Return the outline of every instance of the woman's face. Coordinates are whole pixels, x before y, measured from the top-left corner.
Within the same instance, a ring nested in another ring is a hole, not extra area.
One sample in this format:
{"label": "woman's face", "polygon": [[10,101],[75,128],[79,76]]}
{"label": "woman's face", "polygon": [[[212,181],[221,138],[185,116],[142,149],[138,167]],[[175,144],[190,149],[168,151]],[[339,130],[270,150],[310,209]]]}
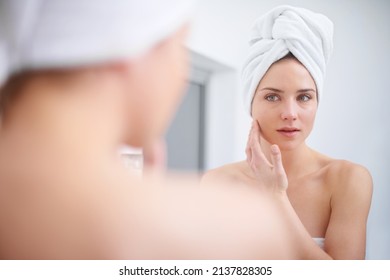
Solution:
{"label": "woman's face", "polygon": [[261,129],[262,136],[269,144],[278,144],[281,150],[293,150],[305,141],[312,129],[317,111],[317,95],[315,82],[308,71],[300,62],[293,58],[287,58],[274,63],[268,70],[260,82],[256,91],[252,104],[252,118],[258,121]]}

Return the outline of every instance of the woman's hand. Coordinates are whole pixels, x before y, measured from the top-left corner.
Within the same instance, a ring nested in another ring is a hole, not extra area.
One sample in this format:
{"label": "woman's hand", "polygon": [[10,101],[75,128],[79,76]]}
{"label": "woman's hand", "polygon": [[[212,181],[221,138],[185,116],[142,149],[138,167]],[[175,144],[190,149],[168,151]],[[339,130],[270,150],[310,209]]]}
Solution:
{"label": "woman's hand", "polygon": [[273,144],[270,148],[271,163],[267,158],[264,153],[261,146],[261,134],[260,127],[257,121],[253,121],[251,130],[249,136],[246,149],[247,161],[256,179],[256,185],[266,190],[274,192],[286,192],[288,185],[288,180],[282,162],[281,153],[279,147]]}
{"label": "woman's hand", "polygon": [[154,173],[164,173],[166,170],[166,144],[164,140],[163,139],[159,139],[143,147],[143,162],[144,170]]}

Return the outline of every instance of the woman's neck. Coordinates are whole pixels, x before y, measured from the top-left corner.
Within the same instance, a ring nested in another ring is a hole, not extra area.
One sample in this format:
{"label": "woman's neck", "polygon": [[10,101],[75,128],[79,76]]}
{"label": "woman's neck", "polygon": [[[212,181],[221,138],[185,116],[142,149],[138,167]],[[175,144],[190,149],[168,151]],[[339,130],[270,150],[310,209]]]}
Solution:
{"label": "woman's neck", "polygon": [[314,158],[314,154],[312,150],[303,142],[300,146],[293,150],[286,150],[282,151],[282,158],[286,173],[289,179],[293,179],[301,177],[305,175],[310,172],[313,166]]}
{"label": "woman's neck", "polygon": [[0,143],[15,152],[23,152],[32,154],[39,153],[43,156],[52,157],[57,156],[57,160],[66,159],[78,159],[84,163],[89,160],[96,160],[114,156],[114,149],[120,144],[122,128],[120,120],[124,118],[121,112],[120,102],[116,101],[112,93],[100,83],[99,88],[91,83],[79,83],[67,85],[52,83],[43,79],[29,83],[23,90],[18,98],[11,106],[2,120]]}

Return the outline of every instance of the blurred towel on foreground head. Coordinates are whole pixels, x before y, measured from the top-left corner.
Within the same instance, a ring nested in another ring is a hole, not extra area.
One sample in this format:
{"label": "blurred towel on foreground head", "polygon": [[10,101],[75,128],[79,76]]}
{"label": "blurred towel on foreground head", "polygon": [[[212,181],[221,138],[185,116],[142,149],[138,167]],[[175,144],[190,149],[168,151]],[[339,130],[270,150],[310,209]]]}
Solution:
{"label": "blurred towel on foreground head", "polygon": [[21,71],[35,69],[75,67],[104,62],[119,59],[134,57],[141,54],[171,34],[188,21],[193,9],[193,0],[117,0],[113,1],[105,0],[0,0],[0,87],[13,74]]}

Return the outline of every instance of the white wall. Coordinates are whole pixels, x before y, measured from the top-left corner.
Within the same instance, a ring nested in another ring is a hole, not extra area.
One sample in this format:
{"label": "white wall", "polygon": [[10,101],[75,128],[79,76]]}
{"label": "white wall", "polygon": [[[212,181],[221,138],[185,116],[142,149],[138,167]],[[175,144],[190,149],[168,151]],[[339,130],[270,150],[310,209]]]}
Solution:
{"label": "white wall", "polygon": [[[346,159],[364,165],[371,171],[374,181],[374,197],[369,219],[367,258],[374,259],[390,259],[390,203],[386,203],[390,198],[390,150],[386,142],[390,137],[390,115],[388,107],[390,106],[390,16],[390,1],[380,0],[365,1],[343,0],[314,1],[306,0],[286,1],[258,0],[201,0],[193,21],[191,34],[188,44],[191,49],[229,67],[231,72],[220,73],[221,90],[211,92],[210,102],[207,114],[209,132],[206,144],[213,156],[208,157],[208,167],[212,168],[218,165],[243,159],[246,139],[251,120],[244,111],[239,91],[238,74],[248,49],[247,42],[250,26],[255,18],[278,4],[296,5],[326,14],[335,24],[334,53],[329,64],[324,96],[321,101],[315,128],[308,142],[314,148],[333,157]],[[223,75],[228,76],[224,81]]]}

